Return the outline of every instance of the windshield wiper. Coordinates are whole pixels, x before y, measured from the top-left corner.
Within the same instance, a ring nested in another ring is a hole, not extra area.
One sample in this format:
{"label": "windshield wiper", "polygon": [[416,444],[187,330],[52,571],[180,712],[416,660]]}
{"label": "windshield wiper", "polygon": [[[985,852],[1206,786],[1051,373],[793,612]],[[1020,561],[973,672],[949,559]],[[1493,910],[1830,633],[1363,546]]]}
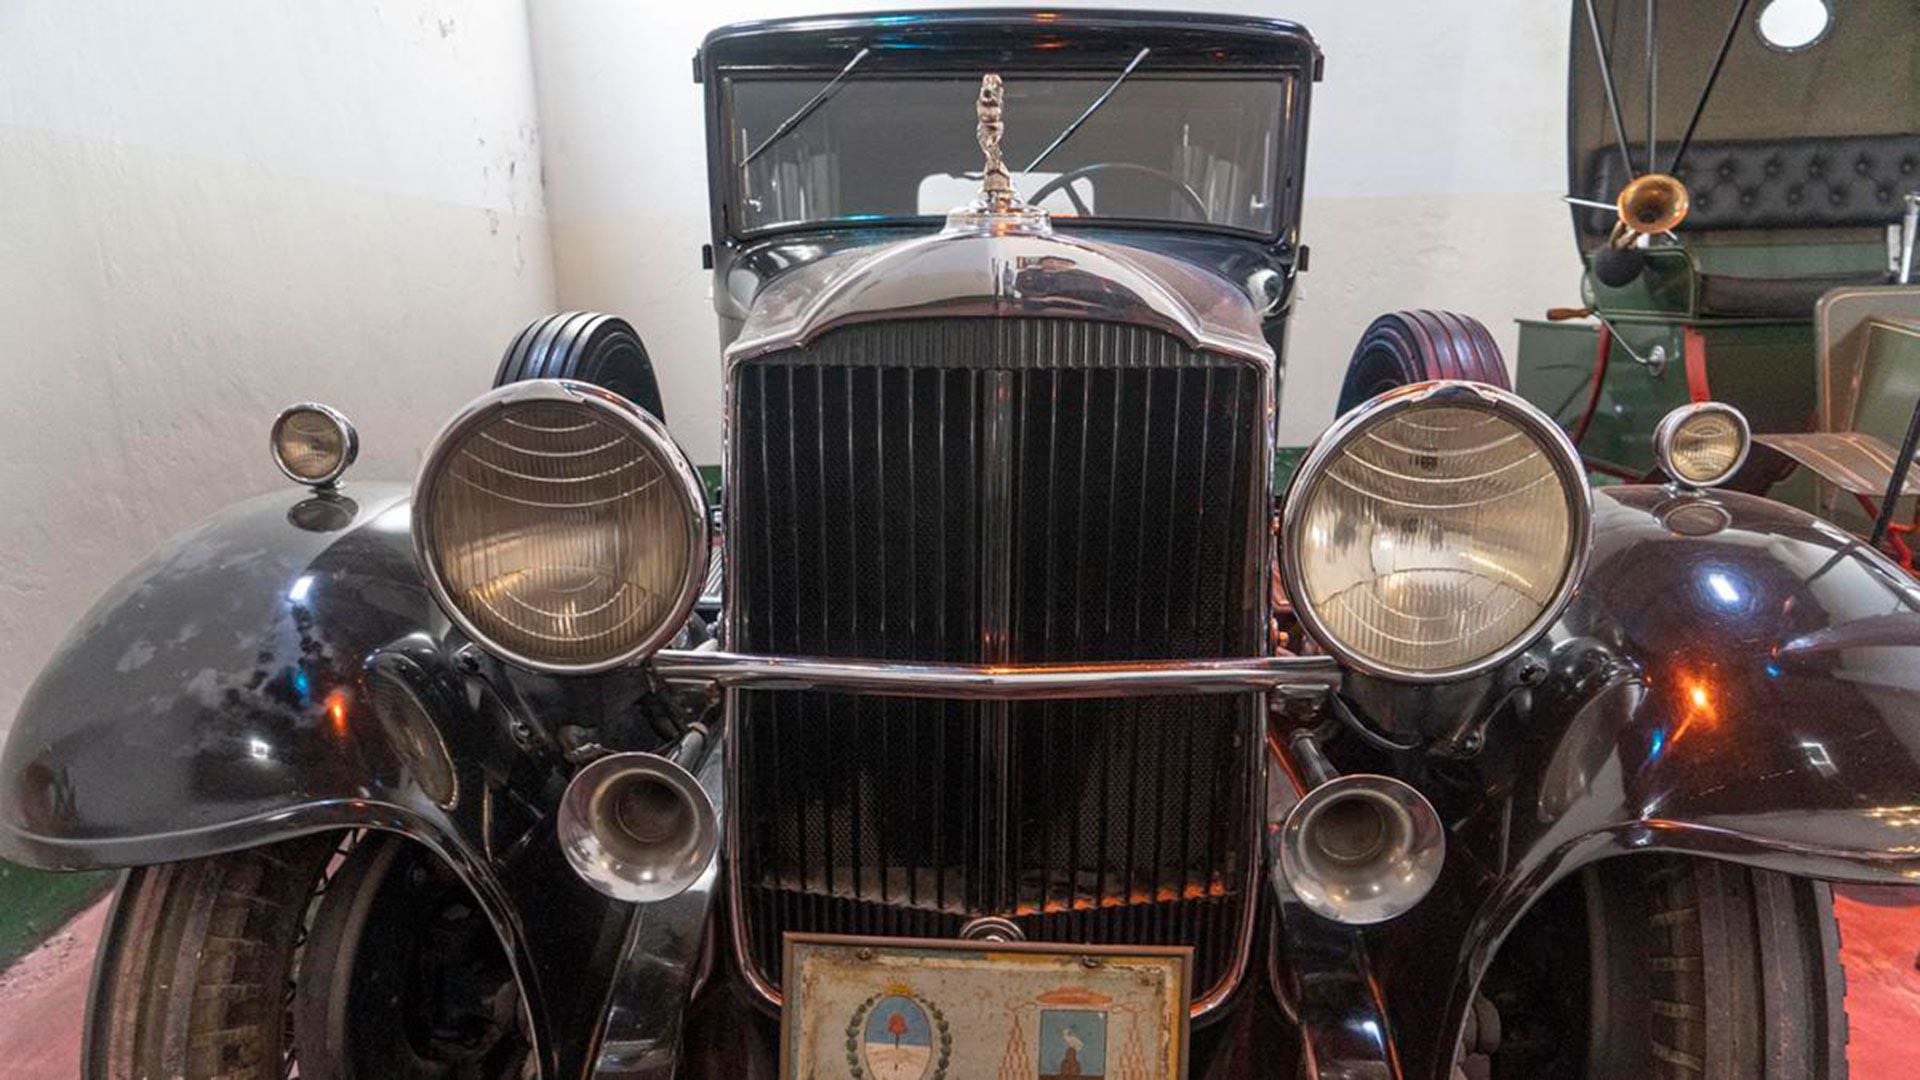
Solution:
{"label": "windshield wiper", "polygon": [[846,65],[809,100],[777,126],[771,134],[741,160],[739,167],[743,169],[772,145],[788,134],[836,93],[843,81],[869,54],[869,49],[863,47],[848,61]]}
{"label": "windshield wiper", "polygon": [[1059,147],[1069,139],[1110,97],[1150,53],[1151,49],[1143,46],[1119,74],[1081,114],[1074,120],[1025,167],[1025,172],[1032,172]]}

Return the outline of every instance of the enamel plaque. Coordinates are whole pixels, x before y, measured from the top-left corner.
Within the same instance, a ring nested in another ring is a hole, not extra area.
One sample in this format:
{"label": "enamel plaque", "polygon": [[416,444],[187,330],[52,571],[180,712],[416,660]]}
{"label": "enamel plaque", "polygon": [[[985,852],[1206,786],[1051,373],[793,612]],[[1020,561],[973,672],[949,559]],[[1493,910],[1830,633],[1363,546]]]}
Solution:
{"label": "enamel plaque", "polygon": [[881,939],[789,934],[786,943],[782,1076],[787,1080],[1180,1080],[1184,1075],[1190,949],[1183,948],[1066,946],[1050,944]]}

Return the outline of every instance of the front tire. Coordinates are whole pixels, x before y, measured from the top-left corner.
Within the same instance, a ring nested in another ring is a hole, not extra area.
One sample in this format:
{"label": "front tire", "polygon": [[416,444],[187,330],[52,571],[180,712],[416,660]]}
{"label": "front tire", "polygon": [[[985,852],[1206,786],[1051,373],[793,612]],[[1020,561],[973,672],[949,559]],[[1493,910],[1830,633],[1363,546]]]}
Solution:
{"label": "front tire", "polygon": [[1548,1076],[1582,1077],[1589,1080],[1844,1080],[1847,1076],[1844,988],[1830,891],[1826,884],[1711,860],[1661,856],[1635,856],[1603,862],[1558,887],[1517,927],[1484,982],[1483,992],[1499,1010],[1503,1037],[1491,1056],[1491,1076],[1499,1080]]}
{"label": "front tire", "polygon": [[527,1060],[517,997],[503,951],[467,892],[430,853],[396,836],[330,833],[204,859],[135,869],[125,878],[102,943],[88,1015],[84,1064],[88,1080],[141,1080],[158,1077],[214,1080],[506,1080],[522,1076]]}
{"label": "front tire", "polygon": [[334,845],[324,837],[216,858],[136,869],[123,881],[105,937],[89,1008],[86,1067],[91,1080],[132,1080],[150,1076],[280,1078],[286,1026],[284,999],[301,918],[313,881],[322,873]]}

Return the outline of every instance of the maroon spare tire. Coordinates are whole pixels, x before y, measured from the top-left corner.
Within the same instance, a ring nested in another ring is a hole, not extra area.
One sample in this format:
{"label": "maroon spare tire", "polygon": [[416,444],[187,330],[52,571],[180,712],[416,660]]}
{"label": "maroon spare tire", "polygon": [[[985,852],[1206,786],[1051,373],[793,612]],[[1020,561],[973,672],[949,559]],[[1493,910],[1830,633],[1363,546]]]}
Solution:
{"label": "maroon spare tire", "polygon": [[1484,324],[1473,317],[1450,311],[1417,310],[1388,313],[1377,318],[1364,332],[1350,360],[1338,401],[1337,414],[1343,414],[1383,392],[1405,385],[1439,379],[1470,380],[1511,390],[1507,367],[1496,342]]}

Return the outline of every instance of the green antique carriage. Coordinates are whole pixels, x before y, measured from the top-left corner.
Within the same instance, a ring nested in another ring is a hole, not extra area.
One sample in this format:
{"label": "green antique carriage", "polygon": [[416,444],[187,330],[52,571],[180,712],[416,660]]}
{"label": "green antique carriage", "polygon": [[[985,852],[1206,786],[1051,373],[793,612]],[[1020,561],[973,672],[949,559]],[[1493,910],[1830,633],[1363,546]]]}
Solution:
{"label": "green antique carriage", "polygon": [[[1895,0],[1830,7],[1821,0],[1779,0],[1717,4],[1649,6],[1641,0],[1575,3],[1568,108],[1568,170],[1575,235],[1587,268],[1581,301],[1594,317],[1583,321],[1522,320],[1517,389],[1582,434],[1581,447],[1594,472],[1640,477],[1653,467],[1651,435],[1659,418],[1687,401],[1720,400],[1740,408],[1758,432],[1845,430],[1853,424],[1852,393],[1832,394],[1823,375],[1841,348],[1840,368],[1857,368],[1851,315],[1864,302],[1880,313],[1920,318],[1920,292],[1895,293],[1903,212],[1920,188],[1920,82],[1912,66],[1920,44],[1920,6]],[[1610,267],[1619,217],[1614,202],[1633,177],[1668,173],[1684,185],[1685,217],[1668,232],[1638,239],[1626,267]],[[1886,437],[1899,442],[1913,395],[1903,394]]]}
{"label": "green antique carriage", "polygon": [[[1905,0],[1752,0],[1660,5],[1640,0],[1572,0],[1567,159],[1572,225],[1584,270],[1579,304],[1520,320],[1517,390],[1568,428],[1596,481],[1636,480],[1656,474],[1655,426],[1676,407],[1712,399],[1735,406],[1762,436],[1741,482],[1864,530],[1883,492],[1920,388],[1920,286],[1910,285],[1914,214],[1920,204],[1920,6]],[[1373,332],[1356,352],[1342,396],[1341,411],[1389,385],[1443,373],[1447,357],[1421,361],[1418,334]],[[1382,320],[1397,330],[1416,312]]]}

